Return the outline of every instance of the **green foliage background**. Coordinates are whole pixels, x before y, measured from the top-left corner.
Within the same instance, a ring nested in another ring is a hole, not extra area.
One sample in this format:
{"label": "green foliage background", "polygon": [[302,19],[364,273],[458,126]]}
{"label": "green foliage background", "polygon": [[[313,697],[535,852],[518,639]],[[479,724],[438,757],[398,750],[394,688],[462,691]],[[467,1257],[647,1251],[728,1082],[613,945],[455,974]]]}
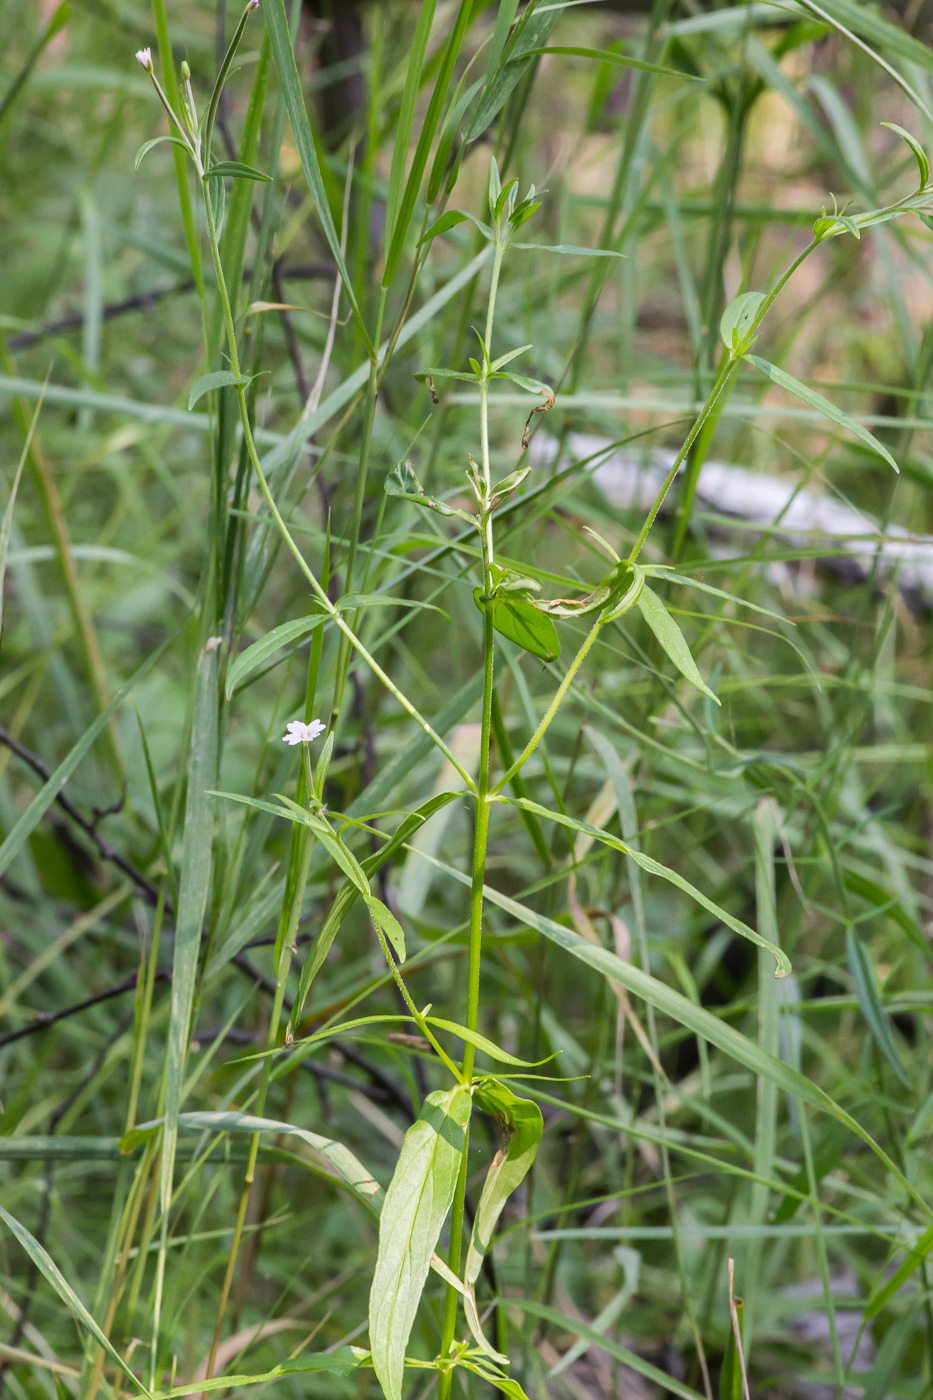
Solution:
{"label": "green foliage background", "polygon": [[[266,0],[248,22],[218,107],[213,152],[274,177],[207,180],[242,361],[243,401],[274,501],[326,604],[278,532],[248,460],[201,193],[177,146],[136,152],[169,126],[134,50],[146,48],[173,103],[184,57],[202,114],[238,15],[206,0],[61,7],[7,0],[0,11],[2,630],[0,713],[0,1373],[9,1397],[199,1393],[208,1370],[235,1393],[340,1397],[380,1393],[365,1357],[379,1200],[428,1094],[456,1096],[439,1050],[540,1106],[544,1130],[533,1168],[506,1202],[476,1287],[484,1329],[527,1396],[860,1396],[917,1400],[933,1395],[931,679],[933,288],[926,157],[933,135],[933,52],[905,12],[851,1],[714,8],[374,3],[360,7],[362,47],[334,59],[330,15]],[[481,397],[468,360],[530,347],[508,368],[557,395],[521,440],[532,397],[514,381],[488,388],[489,463],[496,480],[531,465],[495,514],[496,560],[529,583],[496,635],[490,778],[495,785],[525,747],[590,626],[570,605],[551,622],[528,601],[589,596],[639,540],[649,504],[729,357],[734,297],[769,290],[807,244],[815,221],[844,212],[777,297],[753,347],[771,379],[745,360],[703,424],[639,556],[662,603],[687,640],[707,695],[638,607],[602,627],[544,737],[489,818],[477,1031],[468,1004],[474,806],[459,775],[483,781],[484,569],[465,473],[482,456]],[[405,1394],[424,1395],[449,1349],[455,1292],[429,1272],[408,1348]],[[491,161],[539,204],[503,258],[492,333],[487,200]],[[467,1233],[499,1141],[507,1090],[489,1086],[473,1115],[466,1180]],[[286,722],[320,716],[330,731],[310,752],[281,744]],[[790,528],[767,504],[781,482],[813,518]],[[454,1394],[490,1395],[489,1366],[453,1371]],[[742,930],[778,946],[793,967],[786,978]],[[865,216],[908,199],[914,211],[884,222]],[[314,810],[297,825],[277,795]],[[711,482],[722,462],[754,474]]]}

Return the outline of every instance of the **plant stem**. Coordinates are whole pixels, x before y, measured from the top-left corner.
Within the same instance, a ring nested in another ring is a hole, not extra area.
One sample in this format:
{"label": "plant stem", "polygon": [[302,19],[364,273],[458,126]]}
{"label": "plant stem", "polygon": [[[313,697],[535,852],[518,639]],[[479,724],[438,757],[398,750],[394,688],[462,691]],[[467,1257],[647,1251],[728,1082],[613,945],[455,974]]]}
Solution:
{"label": "plant stem", "polygon": [[[468,988],[465,1026],[472,1032],[478,1027],[483,915],[483,897],[490,814],[490,763],[494,677],[494,633],[491,594],[493,586],[493,545],[492,512],[486,505],[482,538],[485,603],[483,632],[484,670],[478,781],[475,798],[475,817],[470,902]],[[459,1275],[461,1256],[469,1139],[467,1128],[452,1212],[448,1264],[452,1272]],[[482,468],[485,502],[489,501],[492,492],[488,421],[488,382],[484,371],[481,387],[481,430]],[[497,243],[492,273],[485,329],[485,356],[489,356],[500,272],[506,244]],[[446,1295],[442,1331],[441,1356],[448,1357],[454,1339],[458,1302],[458,1292],[449,1284]],[[463,1082],[469,1084],[472,1078],[475,1054],[473,1045],[466,1040],[461,1074]],[[448,1400],[453,1372],[441,1370],[439,1378],[439,1400]]]}
{"label": "plant stem", "polygon": [[597,618],[572,661],[544,715],[531,738],[519,756],[491,791],[491,798],[499,793],[514,777],[533,753],[557,712],[577,672],[596,639],[603,624],[601,618]]}
{"label": "plant stem", "polygon": [[814,238],[791,263],[769,292],[756,313],[753,323],[746,333],[742,345],[724,356],[711,391],[698,416],[695,420],[652,505],[629,557],[629,562],[635,563],[666,496],[686,456],[728,385],[735,375],[754,334],[777,297],[795,271],[818,245],[821,240]]}
{"label": "plant stem", "polygon": [[[247,385],[238,382],[236,390],[242,429],[250,461],[273,519],[291,553],[322,606],[350,644],[358,651],[370,668],[407,712],[433,741],[467,785],[468,790],[475,793],[476,785],[442,738],[388,676],[340,614],[304,558],[276,504],[261,465],[252,432],[247,401]],[[219,243],[209,201],[205,196],[205,205],[209,239],[227,335],[231,370],[240,380],[241,374],[234,322],[220,256]],[[199,165],[199,174],[203,180],[203,172]]]}

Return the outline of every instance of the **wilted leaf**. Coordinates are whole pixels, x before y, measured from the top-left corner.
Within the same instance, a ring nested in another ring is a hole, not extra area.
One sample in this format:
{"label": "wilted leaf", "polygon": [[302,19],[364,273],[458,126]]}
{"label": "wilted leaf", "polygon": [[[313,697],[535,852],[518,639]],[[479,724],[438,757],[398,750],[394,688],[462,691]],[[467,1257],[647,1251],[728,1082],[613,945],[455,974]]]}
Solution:
{"label": "wilted leaf", "polygon": [[483,1111],[496,1117],[502,1133],[502,1143],[489,1169],[477,1209],[467,1255],[464,1278],[467,1291],[466,1312],[470,1328],[479,1345],[492,1356],[497,1355],[483,1336],[476,1305],[474,1288],[496,1225],[507,1200],[525,1177],[535,1158],[543,1131],[543,1120],[540,1108],[533,1101],[519,1098],[506,1086],[494,1080],[486,1080],[476,1086],[475,1102]]}

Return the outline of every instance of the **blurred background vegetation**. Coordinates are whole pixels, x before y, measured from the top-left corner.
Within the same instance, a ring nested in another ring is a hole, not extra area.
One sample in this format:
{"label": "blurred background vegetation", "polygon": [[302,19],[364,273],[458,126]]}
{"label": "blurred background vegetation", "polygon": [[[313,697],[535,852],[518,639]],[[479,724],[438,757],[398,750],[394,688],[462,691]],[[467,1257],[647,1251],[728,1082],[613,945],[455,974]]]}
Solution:
{"label": "blurred background vegetation", "polygon": [[[647,1008],[498,908],[489,910],[480,1030],[516,1056],[558,1056],[524,1086],[546,1115],[534,1173],[505,1214],[479,1299],[530,1397],[739,1395],[726,1262],[734,1258],[751,1395],[916,1400],[933,1396],[932,1232],[915,1196],[933,1202],[931,646],[933,591],[933,225],[915,217],[827,243],[800,268],[768,317],[759,351],[872,429],[901,470],[748,367],[691,460],[697,491],[674,487],[646,553],[729,597],[670,583],[664,592],[722,709],[685,686],[640,622],[603,637],[525,776],[530,794],[551,809],[623,832],[730,912],[776,939],[794,963],[788,979],[712,914],[607,849],[503,808],[494,821],[488,884],[638,964],[643,931],[652,974],[804,1073],[882,1148],[901,1180],[860,1140],[676,1022]],[[311,1154],[264,1138],[229,1304],[219,1306],[249,1140],[216,1132],[183,1137],[170,1222],[158,1357],[150,1357],[160,1224],[156,1139],[120,1152],[123,1133],[162,1114],[173,931],[205,578],[217,564],[216,501],[233,503],[224,556],[236,579],[216,628],[234,651],[308,609],[307,588],[239,476],[230,408],[187,404],[216,310],[191,273],[170,146],[133,158],[167,123],[133,51],[157,43],[154,13],[140,0],[5,1],[0,7],[1,453],[6,523],[0,720],[0,1203],[46,1250],[129,1365],[165,1387],[202,1380],[221,1310],[217,1374],[262,1374],[303,1348],[364,1340],[375,1225]],[[500,547],[552,595],[586,592],[607,568],[595,532],[624,554],[716,371],[721,310],[739,291],[765,290],[806,242],[821,211],[865,212],[911,192],[918,166],[890,122],[931,143],[933,80],[925,5],[558,5],[544,43],[567,50],[526,60],[510,98],[481,138],[464,146],[450,203],[482,218],[490,160],[544,200],[526,242],[504,262],[496,349],[532,344],[519,367],[554,386],[557,406],[537,420],[527,492],[501,521]],[[435,405],[416,371],[465,366],[486,311],[480,236],[464,222],[415,256],[425,188],[383,322],[421,316],[379,382],[362,507],[357,585],[393,601],[363,613],[362,633],[396,684],[443,729],[461,763],[475,766],[482,629],[471,557],[450,547],[447,524],[383,493],[386,472],[408,457],[429,489],[457,504],[477,437],[477,395],[451,382]],[[276,179],[255,185],[238,303],[260,446],[271,453],[300,417],[335,332],[310,447],[278,468],[276,495],[313,567],[344,587],[365,424],[365,344],[343,298],[333,324],[334,264],[270,70],[253,162]],[[370,328],[383,274],[387,190],[418,6],[399,0],[292,7],[298,60],[333,217]],[[183,1107],[249,1111],[275,983],[271,959],[291,835],[267,815],[217,799],[212,808],[213,863]],[[438,1065],[420,1046],[372,1029],[280,1061],[266,1114],[346,1143],[383,1184]],[[406,923],[412,996],[446,1015],[463,997],[470,809],[464,801],[437,815],[380,875],[380,894]],[[0,1373],[8,1397],[127,1395],[129,1386],[9,1232],[0,1236]],[[452,780],[384,687],[354,661],[327,783],[328,807],[362,817],[410,809]],[[310,644],[305,638],[219,704],[219,790],[262,797],[294,787],[299,765],[278,739],[303,702]],[[398,1006],[370,925],[351,910],[314,987],[301,1030]],[[203,104],[237,16],[223,0],[166,0],[168,32]],[[521,747],[561,673],[502,643],[497,762]],[[237,159],[264,33],[260,8],[227,85],[215,147]],[[446,110],[483,75],[502,3],[470,6]],[[334,869],[320,862],[307,885],[288,996],[338,889]],[[527,399],[496,391],[491,422],[497,473],[519,465]],[[348,1376],[285,1375],[268,1384],[274,1396],[370,1396],[377,1384],[365,1369]],[[413,149],[460,6],[438,4],[410,143]],[[411,1350],[435,1355],[444,1291],[430,1281]],[[339,648],[326,632],[314,713],[329,721]],[[491,1123],[473,1134],[470,1193],[497,1147]],[[44,781],[81,746],[57,800]],[[662,78],[619,63],[629,55],[679,71]],[[128,696],[92,731],[110,701],[147,661]],[[50,801],[27,830],[21,820],[41,791]],[[584,632],[561,623],[566,660]]]}

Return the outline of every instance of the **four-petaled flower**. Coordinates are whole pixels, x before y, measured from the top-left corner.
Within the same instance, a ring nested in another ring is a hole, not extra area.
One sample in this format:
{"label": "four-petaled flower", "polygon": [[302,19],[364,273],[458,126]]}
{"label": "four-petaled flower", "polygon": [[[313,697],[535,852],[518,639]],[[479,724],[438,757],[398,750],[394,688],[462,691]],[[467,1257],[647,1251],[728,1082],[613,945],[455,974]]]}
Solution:
{"label": "four-petaled flower", "polygon": [[149,72],[153,72],[153,66],[151,48],[147,47],[136,52],[135,56],[138,62]]}
{"label": "four-petaled flower", "polygon": [[315,719],[308,723],[304,723],[300,721],[293,721],[287,725],[287,732],[283,737],[283,742],[290,745],[296,745],[302,743],[309,743],[325,732],[326,726],[319,720]]}

